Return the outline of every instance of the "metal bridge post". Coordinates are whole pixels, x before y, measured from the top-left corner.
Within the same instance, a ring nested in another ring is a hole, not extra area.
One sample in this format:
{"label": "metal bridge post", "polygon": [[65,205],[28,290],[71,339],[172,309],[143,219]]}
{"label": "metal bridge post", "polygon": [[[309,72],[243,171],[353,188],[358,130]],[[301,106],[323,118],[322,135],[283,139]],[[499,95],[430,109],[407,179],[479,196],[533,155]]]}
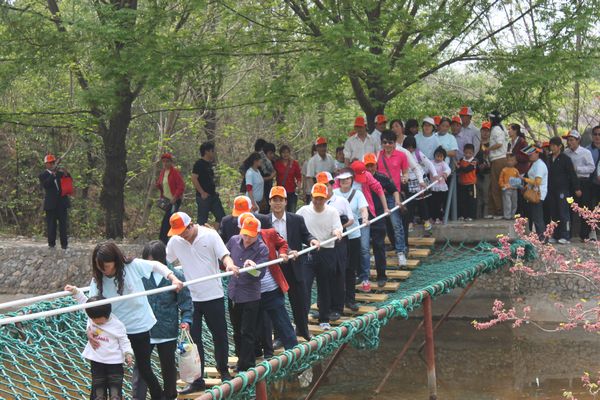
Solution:
{"label": "metal bridge post", "polygon": [[437,400],[437,388],[435,366],[434,338],[433,334],[432,311],[432,302],[431,298],[428,294],[423,300],[423,314],[424,322],[426,347],[425,348],[426,352],[427,372],[429,395],[429,400]]}

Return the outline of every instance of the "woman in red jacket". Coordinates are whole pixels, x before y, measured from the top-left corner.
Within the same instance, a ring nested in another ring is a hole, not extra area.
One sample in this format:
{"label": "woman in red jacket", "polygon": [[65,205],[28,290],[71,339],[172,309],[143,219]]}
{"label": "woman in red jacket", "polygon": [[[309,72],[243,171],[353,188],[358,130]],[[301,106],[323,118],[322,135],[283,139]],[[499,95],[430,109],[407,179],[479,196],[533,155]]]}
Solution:
{"label": "woman in red jacket", "polygon": [[179,171],[174,167],[172,154],[168,153],[164,153],[161,157],[163,167],[160,172],[156,185],[160,192],[160,196],[159,205],[165,212],[161,225],[159,239],[166,245],[169,239],[167,233],[170,228],[169,220],[172,214],[178,211],[181,205],[182,200],[185,187],[185,184]]}

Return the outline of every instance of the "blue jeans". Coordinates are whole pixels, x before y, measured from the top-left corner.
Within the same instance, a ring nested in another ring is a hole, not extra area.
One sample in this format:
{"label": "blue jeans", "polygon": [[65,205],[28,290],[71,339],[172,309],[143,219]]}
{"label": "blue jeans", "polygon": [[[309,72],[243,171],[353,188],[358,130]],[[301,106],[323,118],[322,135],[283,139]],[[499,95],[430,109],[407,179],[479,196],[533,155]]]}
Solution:
{"label": "blue jeans", "polygon": [[[403,228],[402,219],[399,209],[390,214],[390,219],[393,227],[395,239],[395,248],[397,253],[406,253],[405,238],[405,233]],[[387,205],[390,210],[396,206],[395,201],[393,195],[386,195]]]}
{"label": "blue jeans", "polygon": [[[285,306],[285,300],[282,291],[278,288],[277,290],[261,293],[260,307],[264,316],[269,318],[273,327],[277,333],[286,350],[291,348],[297,345],[297,338]],[[272,331],[267,334],[271,336]]]}
{"label": "blue jeans", "polygon": [[358,276],[361,281],[369,280],[370,264],[370,228],[371,227],[367,226],[360,229],[361,234],[360,239],[360,254],[361,256],[360,271],[357,271]]}

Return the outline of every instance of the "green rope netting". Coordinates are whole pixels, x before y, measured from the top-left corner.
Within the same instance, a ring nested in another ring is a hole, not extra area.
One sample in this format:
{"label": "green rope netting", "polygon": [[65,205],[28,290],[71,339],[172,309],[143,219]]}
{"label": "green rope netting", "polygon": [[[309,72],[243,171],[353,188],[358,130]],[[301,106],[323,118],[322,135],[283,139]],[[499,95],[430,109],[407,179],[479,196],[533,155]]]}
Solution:
{"label": "green rope netting", "polygon": [[[358,349],[374,349],[379,345],[380,330],[390,319],[398,317],[407,318],[409,313],[422,304],[424,291],[434,298],[458,287],[464,287],[479,275],[495,270],[506,263],[491,251],[492,245],[483,242],[475,246],[455,245],[448,243],[438,248],[414,270],[408,280],[401,282],[399,291],[389,294],[386,302],[371,304],[386,311],[384,317],[379,319],[376,312],[367,313],[344,323],[315,338],[317,348],[313,349],[308,343],[301,343],[296,348],[299,354],[289,350],[271,359],[277,367],[273,368],[269,362],[260,363],[267,371],[258,375],[258,380],[274,381],[293,376],[328,357],[345,342]],[[88,396],[90,378],[88,363],[79,355],[86,342],[85,331],[86,317],[84,312],[77,312],[0,327],[0,398],[5,399],[35,398],[39,399],[84,398]],[[20,310],[26,313],[43,311],[75,304],[69,297],[53,301],[40,303]],[[240,373],[243,383],[242,389],[226,397],[232,399],[244,399],[253,394],[255,382],[250,383],[246,374]],[[206,365],[214,365],[212,342],[209,330],[205,327],[203,331]],[[513,243],[513,250],[518,246],[526,247],[526,257],[535,257],[531,246],[526,242]],[[214,399],[226,398],[221,388],[217,387],[208,391]],[[126,374],[124,393],[131,393],[129,370]],[[230,352],[233,352],[233,340],[230,340]],[[155,359],[155,370],[160,371]],[[228,334],[232,337],[231,326]],[[312,297],[316,298],[315,290]]]}

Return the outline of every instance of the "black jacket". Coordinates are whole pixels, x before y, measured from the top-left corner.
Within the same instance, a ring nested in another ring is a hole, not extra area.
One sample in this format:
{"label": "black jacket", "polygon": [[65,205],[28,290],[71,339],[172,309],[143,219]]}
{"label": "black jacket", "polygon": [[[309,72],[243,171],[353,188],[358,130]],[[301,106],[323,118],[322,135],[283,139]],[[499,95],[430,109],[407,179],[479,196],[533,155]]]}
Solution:
{"label": "black jacket", "polygon": [[[219,228],[219,233],[224,243],[227,243],[231,237],[239,234],[240,230],[238,226],[238,217],[230,215],[224,217],[221,221]],[[252,214],[259,220],[261,224],[261,228],[267,229],[271,227],[271,220],[269,216],[262,214],[256,213]]]}
{"label": "black jacket", "polygon": [[548,192],[571,194],[580,189],[580,184],[570,157],[561,152],[557,158],[553,160],[552,155],[547,162],[548,168]]}
{"label": "black jacket", "polygon": [[[298,251],[302,250],[303,245],[309,246],[311,240],[315,239],[310,233],[307,228],[303,217],[294,213],[286,212],[286,221],[287,241],[289,250],[294,250]],[[292,279],[296,281],[300,281],[304,280],[304,273],[302,268],[303,264],[302,260],[290,261],[290,268],[281,268],[288,282]],[[272,213],[267,215],[269,222],[272,220]]]}
{"label": "black jacket", "polygon": [[59,169],[53,176],[47,169],[39,175],[40,183],[45,192],[44,201],[44,211],[53,210],[59,208],[66,208],[70,207],[70,201],[69,196],[62,196],[60,183],[62,176],[69,176]]}

